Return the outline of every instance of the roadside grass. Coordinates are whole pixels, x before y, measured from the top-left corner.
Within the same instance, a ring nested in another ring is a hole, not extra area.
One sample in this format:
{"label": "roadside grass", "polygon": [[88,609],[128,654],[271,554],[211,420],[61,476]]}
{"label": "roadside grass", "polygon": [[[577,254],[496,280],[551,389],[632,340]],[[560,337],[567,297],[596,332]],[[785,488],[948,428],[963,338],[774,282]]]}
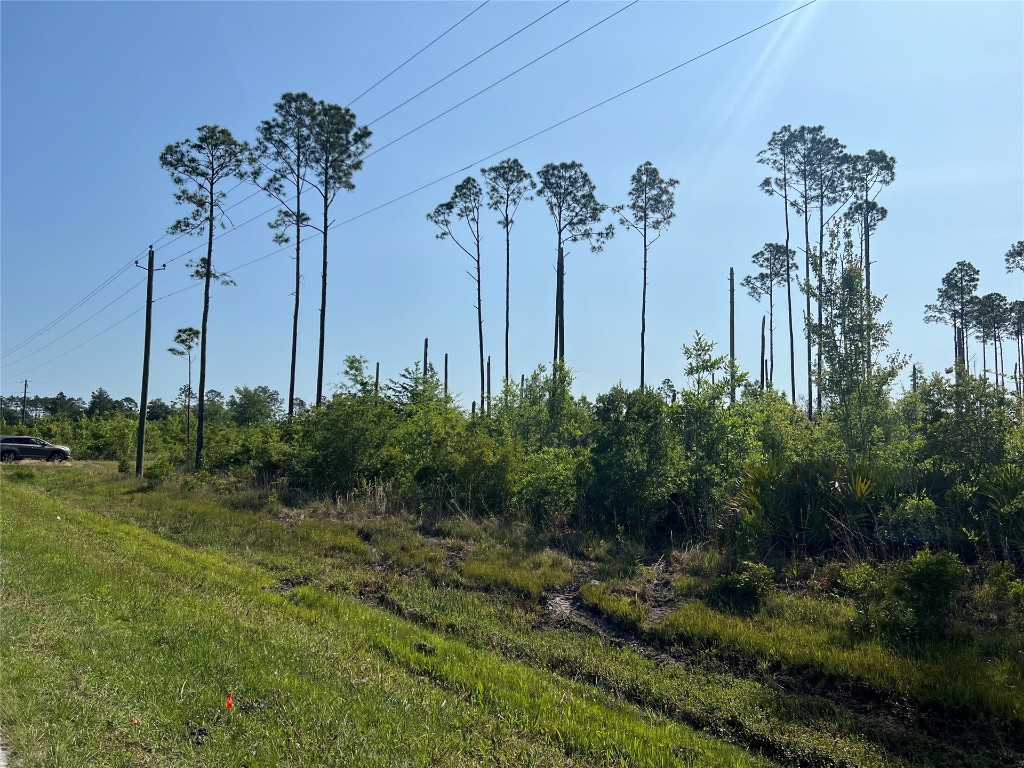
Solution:
{"label": "roadside grass", "polygon": [[683,665],[667,662],[657,654],[645,655],[630,646],[615,645],[597,635],[553,627],[538,632],[539,613],[528,604],[497,600],[491,594],[439,589],[423,578],[393,580],[387,600],[403,615],[414,615],[428,626],[509,658],[516,658],[575,680],[582,680],[618,696],[678,720],[724,736],[786,764],[820,766],[1001,765],[999,758],[981,753],[993,746],[985,732],[966,736],[966,744],[948,744],[944,734],[929,737],[886,713],[854,712],[822,695],[788,692],[769,678],[762,682],[715,670],[715,664],[700,665],[698,657]]}
{"label": "roadside grass", "polygon": [[589,583],[583,585],[580,590],[580,598],[583,603],[621,626],[631,629],[640,629],[647,618],[647,608],[636,595],[625,595],[614,592],[607,583]]}
{"label": "roadside grass", "polygon": [[893,693],[930,704],[1020,723],[1024,718],[1024,681],[1009,660],[986,657],[975,646],[935,645],[909,657],[872,638],[855,638],[850,630],[854,610],[843,602],[773,593],[764,608],[749,618],[719,611],[698,600],[685,600],[663,620],[644,627],[649,636],[670,644],[752,659],[776,670],[827,676],[837,682],[863,683],[882,694]]}
{"label": "roadside grass", "polygon": [[475,551],[462,561],[461,570],[464,579],[470,584],[479,588],[507,590],[526,598],[535,600],[540,598],[546,589],[563,586],[572,581],[572,563],[565,555],[549,550],[532,553],[522,553],[503,546],[494,546]]}
{"label": "roadside grass", "polygon": [[[277,580],[250,557],[273,530],[254,517],[203,506],[203,515],[223,520],[185,522],[186,503],[165,529],[176,537],[205,542],[195,550],[120,521],[121,517],[151,524],[168,522],[146,511],[148,494],[131,493],[132,483],[89,482],[87,468],[48,468],[17,480],[2,474],[3,612],[0,636],[6,650],[0,677],[4,730],[13,747],[12,765],[182,765],[205,766],[280,765],[748,765],[765,761],[596,689],[468,645],[343,596],[305,585],[279,595],[269,589]],[[279,529],[280,542],[270,544],[270,559],[300,558],[314,543]],[[234,690],[235,709],[227,713],[223,705],[227,690]],[[37,480],[60,490],[60,500],[39,489]],[[90,500],[82,506],[74,501],[75,488]],[[217,544],[214,533],[230,538]]]}
{"label": "roadside grass", "polygon": [[864,685],[879,695],[908,698],[929,706],[937,705],[953,712],[998,719],[1024,729],[1024,659],[1018,651],[1024,644],[1021,637],[1002,632],[997,643],[992,632],[984,633],[980,642],[971,637],[955,642],[936,642],[899,651],[875,638],[861,636],[853,630],[856,612],[851,602],[832,595],[793,594],[773,589],[758,611],[739,613],[709,603],[721,569],[714,552],[695,550],[681,554],[682,569],[671,576],[672,587],[678,599],[675,609],[659,620],[649,620],[648,607],[638,596],[644,593],[645,568],[636,569],[629,578],[584,585],[579,594],[583,603],[608,619],[656,644],[704,653],[739,663],[741,667],[802,676],[812,681],[823,680],[839,685]]}
{"label": "roadside grass", "polygon": [[[614,557],[616,581],[584,585],[579,596],[585,604],[649,641],[686,653],[687,664],[677,664],[612,645],[606,638],[550,627],[537,598],[546,590],[566,585],[572,578],[573,562],[556,552],[521,554],[503,538],[504,547],[489,540],[500,532],[487,521],[465,520],[438,532],[467,543],[459,573],[435,542],[416,532],[412,518],[338,514],[336,519],[301,519],[291,527],[266,513],[228,510],[207,495],[167,487],[143,493],[135,479],[115,476],[105,467],[70,466],[4,469],[2,480],[27,489],[40,486],[80,507],[156,531],[169,540],[263,568],[292,610],[316,606],[313,616],[326,612],[339,593],[363,596],[450,638],[510,661],[521,661],[597,692],[722,736],[785,763],[812,765],[998,765],[1000,728],[987,729],[986,720],[1008,721],[1020,731],[1020,672],[1005,658],[988,658],[975,647],[939,648],[931,655],[903,656],[876,642],[855,638],[848,630],[854,611],[844,600],[774,592],[761,609],[746,617],[712,609],[695,598],[717,573],[712,553],[685,555],[695,564],[670,576],[681,602],[664,620],[649,621],[639,581],[656,576],[620,553]],[[405,656],[385,644],[374,646],[380,665],[388,661],[467,700],[476,696],[474,679],[428,664],[445,638],[428,634]],[[939,705],[979,727],[946,744],[934,728],[919,731],[911,714],[918,705]],[[829,699],[829,690],[863,687],[894,700],[893,708],[876,714]],[[776,684],[773,676],[795,674],[809,684],[798,693]],[[461,581],[482,591],[451,589]],[[273,692],[253,701],[273,701]],[[509,591],[527,600],[509,600]]]}

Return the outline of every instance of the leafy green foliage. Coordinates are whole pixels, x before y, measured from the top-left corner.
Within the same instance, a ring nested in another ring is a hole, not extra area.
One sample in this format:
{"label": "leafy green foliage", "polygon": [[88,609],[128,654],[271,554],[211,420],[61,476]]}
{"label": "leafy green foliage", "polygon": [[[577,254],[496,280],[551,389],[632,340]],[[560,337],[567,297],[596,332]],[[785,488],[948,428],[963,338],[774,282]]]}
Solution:
{"label": "leafy green foliage", "polygon": [[742,613],[749,613],[759,610],[773,590],[773,575],[771,569],[762,563],[756,563],[742,560],[735,569],[715,579],[711,586],[710,596],[712,601]]}
{"label": "leafy green foliage", "polygon": [[668,407],[657,393],[647,389],[629,391],[615,386],[611,391],[598,397],[594,411],[595,424],[591,458],[593,471],[587,491],[588,503],[613,530],[620,524],[635,535],[641,536],[658,528],[668,513],[670,497],[681,487],[682,445],[679,436],[668,418]]}
{"label": "leafy green foliage", "polygon": [[880,571],[865,563],[843,573],[843,581],[856,600],[858,614],[855,629],[877,634],[892,643],[932,642],[945,634],[951,614],[954,596],[968,583],[969,571],[954,553],[925,549],[909,558]]}

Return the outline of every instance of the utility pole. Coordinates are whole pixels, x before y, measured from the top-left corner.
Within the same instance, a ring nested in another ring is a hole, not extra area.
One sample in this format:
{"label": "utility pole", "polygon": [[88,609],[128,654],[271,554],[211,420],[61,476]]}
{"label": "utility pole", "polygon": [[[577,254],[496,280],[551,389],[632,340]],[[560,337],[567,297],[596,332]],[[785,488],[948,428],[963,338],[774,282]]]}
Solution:
{"label": "utility pole", "polygon": [[445,353],[444,358],[444,396],[447,397],[448,395],[449,380],[448,375],[448,360],[449,356],[448,353]]}
{"label": "utility pole", "polygon": [[731,365],[730,372],[730,401],[734,404],[736,397],[735,372],[736,357],[735,359],[735,291],[734,268],[730,267],[729,274],[729,295],[730,317],[730,361]]}
{"label": "utility pole", "polygon": [[22,404],[22,410],[21,425],[24,427],[26,424],[27,394],[28,382],[27,378],[24,382],[24,386]]}
{"label": "utility pole", "polygon": [[424,339],[423,358],[423,366],[422,371],[424,386],[426,385],[428,365],[428,353],[429,339],[428,337]]}
{"label": "utility pole", "polygon": [[[147,293],[144,353],[138,429],[137,433],[136,476],[143,477],[143,462],[145,442],[146,415],[148,406],[148,391],[151,342],[154,266],[154,249],[151,244],[148,251],[147,274]],[[141,268],[136,260],[135,265]],[[160,268],[164,269],[166,264]]]}

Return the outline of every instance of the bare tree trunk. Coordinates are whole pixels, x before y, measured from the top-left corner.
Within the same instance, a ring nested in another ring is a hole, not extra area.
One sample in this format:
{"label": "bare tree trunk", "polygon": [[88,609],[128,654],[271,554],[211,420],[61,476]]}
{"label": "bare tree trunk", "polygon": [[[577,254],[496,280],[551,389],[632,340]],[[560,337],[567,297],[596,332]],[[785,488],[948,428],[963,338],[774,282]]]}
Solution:
{"label": "bare tree trunk", "polygon": [[788,210],[789,212],[788,194],[783,196],[786,235],[785,240],[786,255],[787,297],[788,330],[789,338],[791,384],[791,403],[795,405],[796,399],[795,348],[795,340],[793,316],[793,308],[791,287],[792,281],[792,271],[789,267],[789,255],[791,235]]}
{"label": "bare tree trunk", "polygon": [[301,190],[298,186],[296,190],[295,225],[295,236],[296,240],[295,249],[295,285],[292,338],[288,403],[288,417],[292,418],[294,414],[295,382],[296,376],[297,346],[301,280],[300,254],[301,236],[301,210],[300,206]]}
{"label": "bare tree trunk", "polygon": [[765,351],[765,316],[762,314],[761,333],[760,356],[759,360],[760,378],[760,385],[762,392],[765,388],[766,384]]}
{"label": "bare tree trunk", "polygon": [[[872,308],[871,279],[870,241],[869,212],[867,203],[869,190],[865,186],[865,191],[864,236],[865,291],[867,304],[866,311],[869,330],[873,315]],[[871,335],[869,331],[865,340],[868,365],[870,365],[872,360],[871,349]]]}
{"label": "bare tree trunk", "polygon": [[191,444],[191,431],[190,426],[191,418],[191,398],[192,364],[191,349],[187,350],[188,358],[188,388],[186,394],[186,455],[190,454]]}
{"label": "bare tree trunk", "polygon": [[504,357],[504,379],[507,383],[509,379],[509,348],[510,326],[510,228],[505,226],[506,240],[506,275],[505,298],[505,334]]}
{"label": "bare tree trunk", "polygon": [[[810,420],[813,416],[814,397],[812,359],[812,345],[810,333],[805,333],[807,340],[807,374],[808,392],[807,415]],[[805,278],[808,288],[810,285],[810,260],[811,256],[809,234],[809,212],[805,205],[804,213],[805,237]],[[809,291],[805,292],[806,300],[805,329],[809,326],[811,319],[811,299]]]}
{"label": "bare tree trunk", "polygon": [[648,285],[648,245],[647,222],[645,217],[643,232],[643,278],[640,345],[640,389],[643,390],[645,386],[645,343],[646,321],[646,301]]}
{"label": "bare tree trunk", "polygon": [[198,471],[203,468],[204,429],[205,425],[205,398],[208,322],[211,284],[213,272],[212,257],[214,233],[215,199],[211,183],[208,218],[208,248],[205,266],[204,287],[204,300],[201,327],[200,352],[200,371],[197,400],[197,435],[195,467]]}
{"label": "bare tree trunk", "polygon": [[483,410],[485,387],[484,339],[483,332],[482,297],[482,290],[481,283],[482,279],[481,266],[481,262],[480,241],[478,236],[476,240],[476,256],[475,260],[476,270],[476,275],[478,330],[479,353],[481,402]]}
{"label": "bare tree trunk", "polygon": [[555,318],[555,331],[553,355],[553,362],[564,361],[564,248],[559,242],[556,270],[556,295]]}
{"label": "bare tree trunk", "polygon": [[323,378],[325,339],[327,290],[328,256],[328,203],[325,197],[323,210],[322,247],[322,282],[319,333],[316,396],[316,404],[321,405],[323,398]]}
{"label": "bare tree trunk", "polygon": [[774,298],[773,294],[774,282],[769,282],[769,321],[768,325],[769,339],[769,347],[768,351],[769,357],[769,370],[768,381],[774,386]]}

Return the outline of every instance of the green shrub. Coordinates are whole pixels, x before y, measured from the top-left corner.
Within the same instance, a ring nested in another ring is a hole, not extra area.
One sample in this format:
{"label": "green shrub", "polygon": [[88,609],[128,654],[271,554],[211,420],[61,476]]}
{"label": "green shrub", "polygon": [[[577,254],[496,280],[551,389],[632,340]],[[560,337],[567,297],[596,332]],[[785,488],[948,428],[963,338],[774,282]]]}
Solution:
{"label": "green shrub", "polygon": [[906,605],[914,612],[916,632],[919,638],[944,634],[954,598],[967,583],[970,573],[968,568],[959,559],[956,554],[946,551],[934,552],[926,548],[908,560],[903,561],[894,568],[892,596]]}
{"label": "green shrub", "polygon": [[879,517],[879,537],[883,543],[900,547],[911,547],[934,543],[939,539],[938,524],[938,512],[935,503],[924,494],[914,494],[901,500],[896,510],[885,508]]}
{"label": "green shrub", "polygon": [[759,609],[771,593],[773,586],[773,573],[765,564],[746,561],[742,561],[733,571],[717,578],[712,582],[709,596],[713,602],[727,606],[738,612],[753,612]]}
{"label": "green shrub", "polygon": [[911,558],[894,564],[881,572],[866,563],[843,571],[841,581],[853,598],[857,612],[853,626],[856,632],[875,634],[892,643],[920,642],[944,636],[954,599],[967,583],[969,570],[954,553],[934,552],[926,548]]}
{"label": "green shrub", "polygon": [[173,468],[170,463],[166,458],[162,458],[154,462],[144,468],[144,476],[147,483],[147,488],[152,489],[156,487],[173,475]]}

